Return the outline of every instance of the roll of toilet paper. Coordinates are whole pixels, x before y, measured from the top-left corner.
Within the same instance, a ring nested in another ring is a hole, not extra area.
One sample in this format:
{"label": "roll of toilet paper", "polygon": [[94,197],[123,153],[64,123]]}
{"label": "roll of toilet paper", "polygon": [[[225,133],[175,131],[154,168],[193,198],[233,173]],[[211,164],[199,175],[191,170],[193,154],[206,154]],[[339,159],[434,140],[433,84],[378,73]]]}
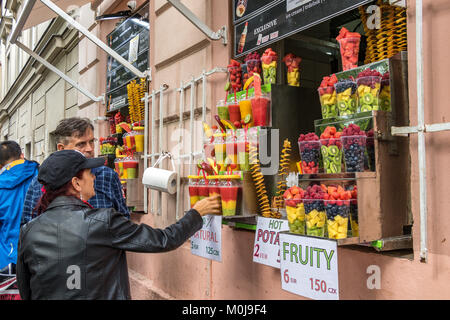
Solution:
{"label": "roll of toilet paper", "polygon": [[151,167],[144,171],[142,182],[145,186],[151,189],[160,191],[172,194],[176,193],[177,185],[177,172]]}

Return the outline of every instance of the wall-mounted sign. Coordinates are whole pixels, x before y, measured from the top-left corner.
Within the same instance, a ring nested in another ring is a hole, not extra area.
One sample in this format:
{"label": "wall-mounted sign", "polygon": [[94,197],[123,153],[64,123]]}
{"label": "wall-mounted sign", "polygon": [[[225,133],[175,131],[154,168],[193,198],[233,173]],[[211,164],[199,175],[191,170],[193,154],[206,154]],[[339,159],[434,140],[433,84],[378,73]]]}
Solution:
{"label": "wall-mounted sign", "polygon": [[288,230],[289,228],[287,220],[258,217],[257,220],[257,224],[255,236],[253,259],[254,262],[263,264],[277,268],[280,268],[280,253],[279,232]]}
{"label": "wall-mounted sign", "polygon": [[264,10],[253,16],[243,20],[235,25],[235,45],[234,52],[236,58],[247,54],[259,48],[280,40],[300,31],[306,29],[329,19],[333,17],[354,9],[371,1],[367,0],[283,0],[278,2],[272,3],[267,5]]}
{"label": "wall-mounted sign", "polygon": [[[143,6],[132,16],[128,18],[117,27],[107,37],[107,42],[109,46],[117,52],[120,56],[128,61],[139,70],[143,72],[148,69],[149,65],[149,5],[148,3]],[[109,111],[117,110],[128,105],[126,85],[137,76],[110,56],[107,56],[107,70],[106,74],[107,78],[106,85],[107,109]]]}
{"label": "wall-mounted sign", "polygon": [[282,232],[280,236],[281,268],[280,266],[282,289],[309,298],[320,300],[339,300],[338,265],[337,242],[334,240],[323,239],[312,237],[300,236]]}
{"label": "wall-mounted sign", "polygon": [[221,235],[222,223],[222,216],[207,215],[202,217],[203,219],[203,225],[201,229],[194,234],[191,238],[191,253],[208,259],[217,261],[222,262],[222,257],[221,253],[222,249]]}

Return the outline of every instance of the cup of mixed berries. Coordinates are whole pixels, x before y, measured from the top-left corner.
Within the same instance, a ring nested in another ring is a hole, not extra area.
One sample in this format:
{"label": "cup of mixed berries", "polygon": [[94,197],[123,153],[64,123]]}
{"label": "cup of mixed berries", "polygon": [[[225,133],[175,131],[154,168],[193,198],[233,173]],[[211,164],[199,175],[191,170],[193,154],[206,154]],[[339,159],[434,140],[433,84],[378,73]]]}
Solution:
{"label": "cup of mixed berries", "polygon": [[318,173],[319,169],[320,153],[321,144],[318,136],[314,133],[310,133],[306,134],[301,134],[298,140],[301,162],[302,174],[314,174]]}

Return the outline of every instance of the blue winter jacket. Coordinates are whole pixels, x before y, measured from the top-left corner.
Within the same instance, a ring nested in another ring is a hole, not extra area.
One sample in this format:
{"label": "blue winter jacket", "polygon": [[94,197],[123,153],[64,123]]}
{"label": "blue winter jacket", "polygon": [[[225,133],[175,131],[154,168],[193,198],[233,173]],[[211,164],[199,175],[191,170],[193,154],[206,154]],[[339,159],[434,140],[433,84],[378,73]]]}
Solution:
{"label": "blue winter jacket", "polygon": [[38,163],[26,160],[18,160],[6,166],[0,174],[0,270],[11,263],[16,263],[17,259],[17,248],[20,230],[20,224],[24,201],[25,196],[31,181],[38,173]]}

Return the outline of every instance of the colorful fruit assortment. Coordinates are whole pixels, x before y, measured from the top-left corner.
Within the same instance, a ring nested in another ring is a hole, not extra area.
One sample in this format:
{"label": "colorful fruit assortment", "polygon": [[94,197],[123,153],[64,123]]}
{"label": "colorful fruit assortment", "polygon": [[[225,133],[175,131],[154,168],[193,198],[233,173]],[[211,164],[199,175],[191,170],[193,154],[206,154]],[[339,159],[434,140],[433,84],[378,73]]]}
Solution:
{"label": "colorful fruit assortment", "polygon": [[360,45],[360,41],[361,35],[355,32],[351,32],[344,27],[340,31],[339,35],[336,39],[340,45],[340,50],[341,54],[343,71],[349,70],[358,67],[358,58]]}
{"label": "colorful fruit assortment", "polygon": [[303,174],[313,174],[318,173],[319,169],[320,151],[321,143],[320,145],[319,137],[314,133],[308,133],[307,135],[301,134],[298,140],[301,160],[301,166]]}
{"label": "colorful fruit assortment", "polygon": [[285,191],[283,195],[284,200],[285,200],[287,216],[288,218],[289,228],[292,233],[300,234],[305,235],[305,210],[304,205],[302,202],[302,198],[304,193],[303,189],[296,186],[294,186]]}
{"label": "colorful fruit assortment", "polygon": [[347,238],[348,231],[349,213],[350,206],[351,192],[346,190],[341,186],[329,186],[321,185],[322,190],[325,192],[324,199],[324,204],[327,215],[328,238],[333,239],[342,239]]}
{"label": "colorful fruit assortment", "polygon": [[322,114],[323,119],[333,118],[338,116],[337,101],[336,93],[334,85],[338,82],[337,78],[335,74],[330,77],[324,77],[318,89],[320,99]]}
{"label": "colorful fruit assortment", "polygon": [[112,137],[108,137],[106,138],[102,137],[99,139],[100,147],[100,153],[103,155],[111,154],[115,154],[116,147],[118,140],[117,142],[117,138]]}
{"label": "colorful fruit assortment", "polygon": [[272,84],[276,83],[276,75],[277,61],[278,57],[277,53],[270,48],[269,48],[267,49],[266,49],[261,58],[262,63],[263,75],[264,83],[266,84],[270,83]]}
{"label": "colorful fruit assortment", "polygon": [[366,136],[365,132],[361,130],[359,126],[355,124],[351,124],[343,130],[341,140],[342,140],[345,163],[347,172],[364,172],[364,159],[366,147]]}
{"label": "colorful fruit assortment", "polygon": [[335,127],[329,125],[325,130],[320,136],[321,148],[321,152],[323,160],[324,169],[325,173],[341,173],[342,161],[342,144],[340,140],[342,133],[337,131]]}
{"label": "colorful fruit assortment", "polygon": [[386,111],[391,111],[391,103],[390,82],[390,76],[389,72],[387,72],[382,76],[381,83],[381,90],[379,96],[379,102],[381,110]]}
{"label": "colorful fruit assortment", "polygon": [[[247,66],[247,77],[244,73],[244,79],[243,83],[245,83],[247,78],[248,79],[254,75],[254,73],[256,73],[261,74],[262,70],[261,69],[261,57],[256,51],[247,55],[244,61]],[[253,83],[248,87],[253,87]]]}
{"label": "colorful fruit assortment", "polygon": [[325,232],[326,214],[323,201],[324,197],[324,193],[319,185],[314,185],[307,188],[303,198],[303,202],[305,210],[306,224],[306,234],[308,235],[320,237],[325,237]]}
{"label": "colorful fruit assortment", "polygon": [[300,66],[299,66],[302,59],[291,53],[289,53],[284,57],[282,61],[286,64],[287,70],[287,81],[290,86],[295,86],[299,87],[300,85]]}
{"label": "colorful fruit assortment", "polygon": [[367,69],[358,74],[356,81],[357,83],[357,89],[360,111],[363,112],[371,111],[380,109],[379,97],[381,86],[382,74],[375,70]]}
{"label": "colorful fruit assortment", "polygon": [[242,71],[241,64],[237,61],[233,59],[231,59],[229,65],[227,66],[230,78],[231,87],[231,91],[234,92],[240,91],[241,88],[243,83],[242,78]]}
{"label": "colorful fruit assortment", "polygon": [[344,116],[353,114],[357,112],[357,86],[356,82],[350,79],[344,79],[339,81],[335,84],[335,88],[337,96],[337,107],[340,116]]}

